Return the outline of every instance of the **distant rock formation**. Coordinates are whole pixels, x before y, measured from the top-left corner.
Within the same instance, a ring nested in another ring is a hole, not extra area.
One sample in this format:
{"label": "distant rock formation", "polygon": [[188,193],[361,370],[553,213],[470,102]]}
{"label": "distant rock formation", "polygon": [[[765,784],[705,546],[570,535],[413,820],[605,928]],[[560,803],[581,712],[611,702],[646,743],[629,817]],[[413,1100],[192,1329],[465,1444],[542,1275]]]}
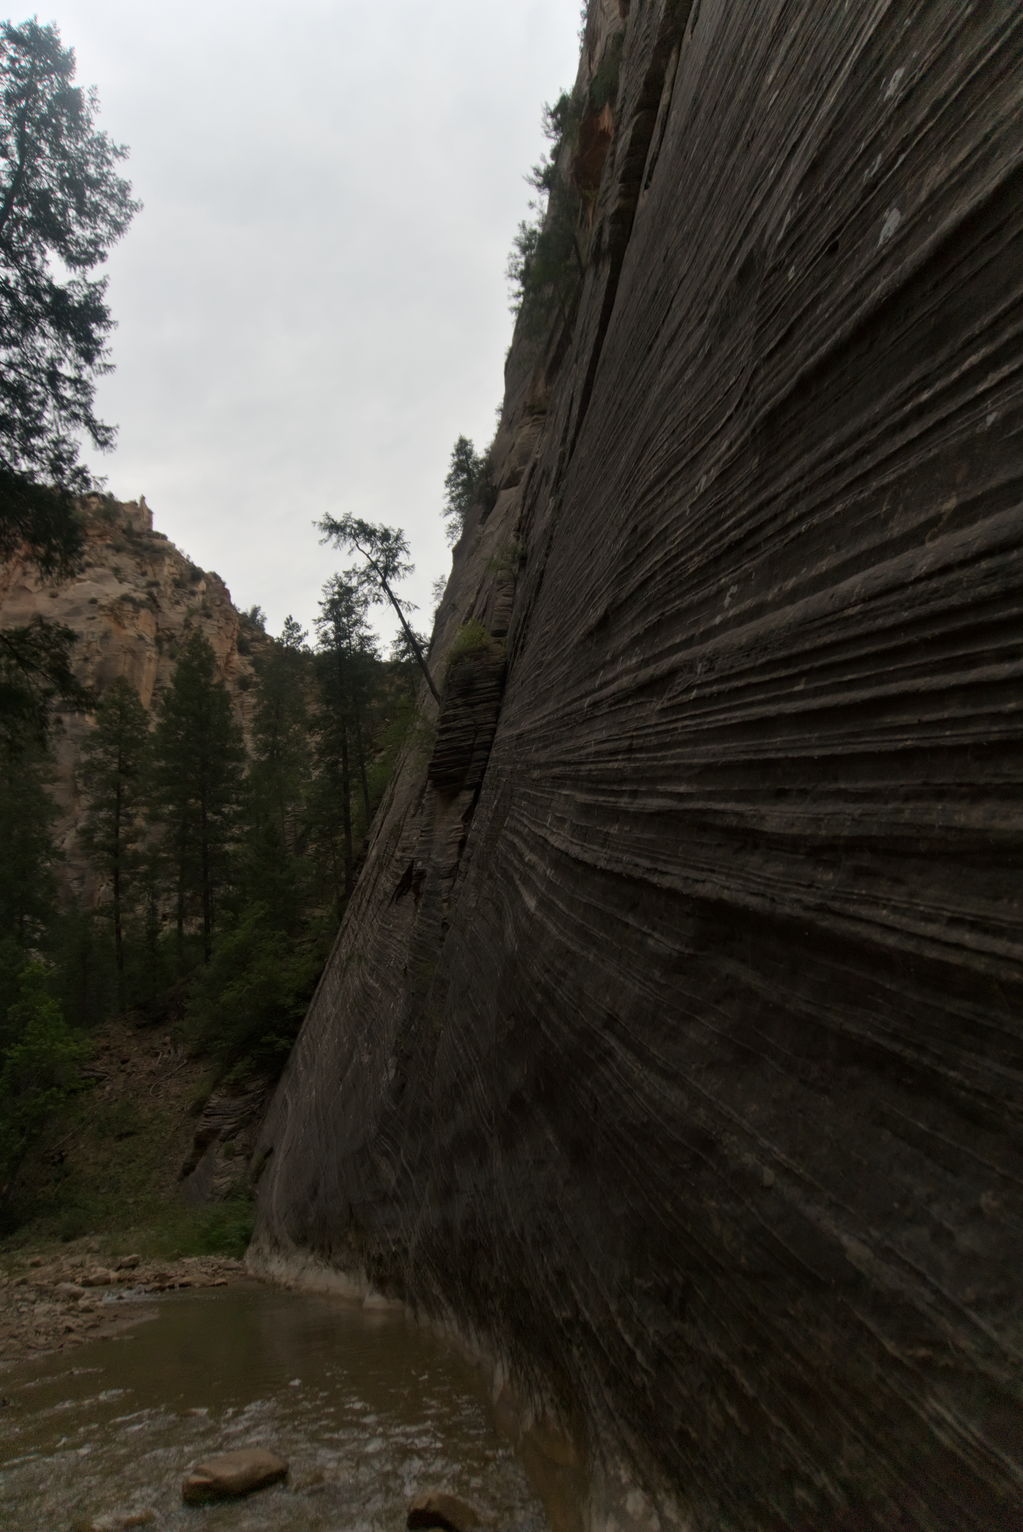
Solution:
{"label": "distant rock formation", "polygon": [[[0,626],[18,626],[38,615],[67,626],[78,636],[73,655],[76,676],[99,697],[116,679],[127,678],[149,710],[153,709],[173,672],[185,634],[199,629],[211,646],[243,727],[249,722],[253,650],[267,640],[238,613],[220,575],[202,571],[153,526],[153,515],[143,496],[137,501],[119,502],[108,496],[92,495],[80,504],[85,520],[85,556],[79,573],[64,583],[43,580],[30,560],[14,560],[0,568]],[[80,803],[75,774],[84,738],[92,725],[90,715],[65,714],[55,734],[56,773],[53,790],[61,810],[60,839],[71,881],[80,888],[86,871],[76,845]]]}
{"label": "distant rock formation", "polygon": [[433,757],[424,724],[386,801],[350,912],[263,1132],[257,1265],[282,1274],[341,1271],[457,1324],[591,1449],[591,1486],[573,1526],[737,1532],[1006,1532],[1023,1504],[1019,1338],[1023,960],[1021,761],[1023,161],[1019,112],[1023,9],[1003,3],[602,3],[590,7],[581,84],[611,78],[599,119],[581,132],[577,185],[592,195],[581,292],[542,340],[519,326],[492,464],[497,503],[466,526],[434,638],[436,672],[469,622],[494,639],[449,668]]}

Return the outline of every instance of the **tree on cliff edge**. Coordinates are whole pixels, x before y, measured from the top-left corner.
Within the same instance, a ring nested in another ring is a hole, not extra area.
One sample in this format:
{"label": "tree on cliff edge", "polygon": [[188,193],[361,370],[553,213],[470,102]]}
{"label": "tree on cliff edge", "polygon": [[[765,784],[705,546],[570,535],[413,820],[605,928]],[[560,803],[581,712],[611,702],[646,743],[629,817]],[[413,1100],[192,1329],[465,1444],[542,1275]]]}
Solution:
{"label": "tree on cliff edge", "polygon": [[446,521],[448,542],[455,543],[461,537],[476,498],[486,483],[488,465],[487,455],[476,453],[473,441],[460,434],[452,450],[449,470],[444,482],[445,498],[443,514]]}
{"label": "tree on cliff edge", "polygon": [[338,519],[326,515],[317,525],[322,542],[329,542],[342,549],[359,554],[366,563],[359,579],[372,602],[389,602],[397,616],[405,639],[435,700],[439,703],[440,697],[427,665],[422,645],[407,620],[408,603],[402,602],[394,592],[395,583],[413,573],[413,566],[410,560],[407,539],[401,530],[367,522],[348,514]]}

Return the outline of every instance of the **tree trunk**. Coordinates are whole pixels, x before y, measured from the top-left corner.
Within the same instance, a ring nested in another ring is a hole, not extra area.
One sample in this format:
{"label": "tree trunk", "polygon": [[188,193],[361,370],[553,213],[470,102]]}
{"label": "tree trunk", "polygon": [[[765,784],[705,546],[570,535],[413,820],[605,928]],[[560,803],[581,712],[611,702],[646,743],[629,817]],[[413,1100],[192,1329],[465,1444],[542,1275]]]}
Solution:
{"label": "tree trunk", "polygon": [[125,1007],[125,993],[122,915],[122,821],[123,785],[119,771],[115,792],[112,871],[112,896],[118,1007],[122,1013]]}

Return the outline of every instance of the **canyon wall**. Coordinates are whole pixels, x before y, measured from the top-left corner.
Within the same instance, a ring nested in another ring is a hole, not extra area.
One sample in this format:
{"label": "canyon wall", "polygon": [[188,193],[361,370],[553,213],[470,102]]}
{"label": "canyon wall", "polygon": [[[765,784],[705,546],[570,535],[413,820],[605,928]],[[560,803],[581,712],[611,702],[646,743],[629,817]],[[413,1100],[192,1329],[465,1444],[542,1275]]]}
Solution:
{"label": "canyon wall", "polygon": [[[1023,10],[1008,0],[635,1],[590,8],[579,89],[587,101],[572,170],[586,197],[582,291],[542,337],[520,322],[491,466],[497,494],[465,529],[430,656],[444,695],[438,719],[430,699],[377,823],[361,882],[263,1132],[255,1265],[300,1280],[343,1271],[460,1327],[589,1454],[589,1486],[562,1524],[732,1532],[988,1532],[1017,1526],[1020,1503],[1021,1048],[1021,322],[1023,318]],[[615,88],[599,107],[587,83],[610,72]]]}
{"label": "canyon wall", "polygon": [[[91,495],[80,503],[84,532],[84,553],[78,573],[62,582],[42,578],[32,561],[15,557],[0,568],[0,627],[19,627],[39,617],[64,625],[77,636],[71,659],[76,677],[98,700],[116,679],[127,679],[151,713],[171,678],[185,639],[194,630],[202,633],[213,651],[219,676],[228,689],[240,724],[246,731],[251,723],[251,689],[254,679],[253,654],[269,640],[237,611],[221,576],[201,570],[153,526],[153,515],[145,500],[120,502],[109,496]],[[69,885],[88,898],[89,873],[78,843],[82,807],[76,772],[83,744],[93,724],[90,712],[61,714],[53,734],[54,772],[53,791],[60,813],[57,832]]]}

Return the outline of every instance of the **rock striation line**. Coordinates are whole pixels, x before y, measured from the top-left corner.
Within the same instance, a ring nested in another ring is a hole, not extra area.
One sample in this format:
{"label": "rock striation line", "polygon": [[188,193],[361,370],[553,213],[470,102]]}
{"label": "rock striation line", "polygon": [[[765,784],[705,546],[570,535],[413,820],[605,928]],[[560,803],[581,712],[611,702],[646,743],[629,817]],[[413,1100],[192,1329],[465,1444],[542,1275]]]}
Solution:
{"label": "rock striation line", "polygon": [[622,65],[572,334],[515,340],[494,459],[498,503],[464,535],[434,643],[439,654],[471,618],[505,642],[504,690],[449,700],[434,749],[413,745],[378,823],[363,879],[264,1129],[257,1263],[315,1256],[463,1326],[590,1445],[594,1490],[579,1525],[731,1532],[998,1532],[1016,1525],[1023,1498],[1019,1272],[1023,1270],[1021,662],[1023,627],[1023,136],[1018,109],[1023,13],[1010,3],[639,3],[591,8],[582,79],[620,28]]}

